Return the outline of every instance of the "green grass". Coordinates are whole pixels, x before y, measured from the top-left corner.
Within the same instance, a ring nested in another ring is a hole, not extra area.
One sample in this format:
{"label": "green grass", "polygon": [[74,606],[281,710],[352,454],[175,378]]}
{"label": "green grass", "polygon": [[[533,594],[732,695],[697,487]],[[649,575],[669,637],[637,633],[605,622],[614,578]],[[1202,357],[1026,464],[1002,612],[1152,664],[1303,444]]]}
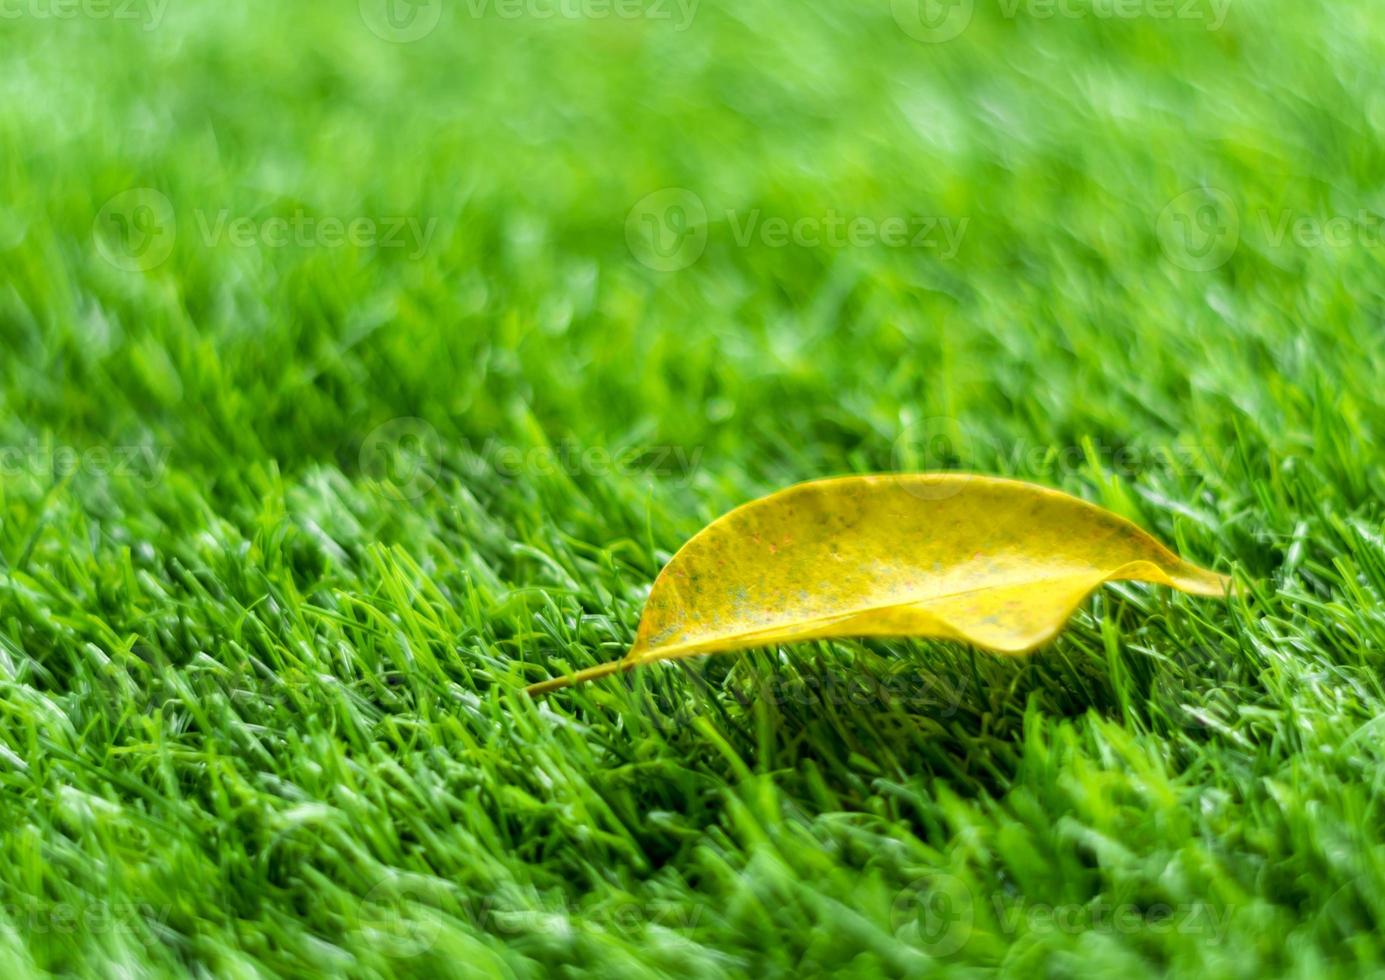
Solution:
{"label": "green grass", "polygon": [[[1385,603],[1382,204],[1385,14],[1372,2],[1233,1],[1223,23],[1068,5],[1064,16],[980,0],[965,31],[942,44],[910,38],[885,2],[703,0],[692,18],[542,18],[459,2],[419,41],[387,44],[352,4],[173,2],[139,21],[27,2],[0,21],[0,916],[0,973],[26,975],[810,976],[820,974],[1355,976],[1385,970]],[[1228,605],[1134,585],[1105,588],[1050,649],[1013,661],[938,642],[842,642],[661,665],[533,703],[523,685],[620,655],[659,567],[702,524],[751,497],[822,475],[932,466],[1011,474],[1075,492],[1129,516],[1192,559],[1241,576],[1249,593]],[[857,244],[827,241],[827,223],[856,218]],[[647,212],[669,239],[643,240]]]}

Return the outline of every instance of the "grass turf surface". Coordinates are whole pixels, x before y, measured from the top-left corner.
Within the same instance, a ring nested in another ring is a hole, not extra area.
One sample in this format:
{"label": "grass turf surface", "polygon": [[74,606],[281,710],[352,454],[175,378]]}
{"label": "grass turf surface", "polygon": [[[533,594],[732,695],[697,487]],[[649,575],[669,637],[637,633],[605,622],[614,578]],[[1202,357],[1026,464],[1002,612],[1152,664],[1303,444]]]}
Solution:
{"label": "grass turf surface", "polygon": [[[17,7],[0,24],[6,63],[0,86],[0,969],[7,975],[541,975],[562,970],[613,976],[874,973],[1357,975],[1382,968],[1385,619],[1380,379],[1385,372],[1378,206],[1385,102],[1374,83],[1385,20],[1371,3],[1256,3],[1111,6],[962,3],[933,33],[901,3],[723,4],[564,7],[457,4],[416,41],[377,7],[174,3]],[[1104,589],[1053,647],[1018,661],[928,642],[833,643],[660,666],[533,704],[523,685],[622,654],[656,571],[687,536],[731,506],[798,480],[850,472],[957,465],[1040,481],[1117,509],[1183,552],[1252,583],[1231,605],[1127,585]]]}

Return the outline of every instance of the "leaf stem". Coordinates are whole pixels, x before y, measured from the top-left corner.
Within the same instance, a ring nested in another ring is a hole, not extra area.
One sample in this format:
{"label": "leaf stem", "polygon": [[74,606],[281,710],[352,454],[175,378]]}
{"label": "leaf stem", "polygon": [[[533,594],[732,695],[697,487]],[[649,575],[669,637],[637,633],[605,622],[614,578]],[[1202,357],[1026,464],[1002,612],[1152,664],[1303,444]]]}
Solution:
{"label": "leaf stem", "polygon": [[526,687],[525,692],[532,697],[548,694],[553,691],[600,678],[621,671],[627,671],[636,667],[635,663],[624,659],[601,664],[570,675],[561,676]]}

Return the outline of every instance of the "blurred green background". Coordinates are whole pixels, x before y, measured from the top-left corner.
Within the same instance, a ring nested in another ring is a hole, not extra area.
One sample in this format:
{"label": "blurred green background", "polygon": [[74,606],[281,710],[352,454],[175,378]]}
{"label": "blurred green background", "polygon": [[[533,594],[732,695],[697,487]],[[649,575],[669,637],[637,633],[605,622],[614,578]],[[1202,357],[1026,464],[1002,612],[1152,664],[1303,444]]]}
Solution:
{"label": "blurred green background", "polygon": [[[1381,900],[1382,526],[1382,51],[1385,11],[1364,0],[911,0],[785,4],[720,0],[366,0],[327,5],[177,0],[9,0],[0,9],[0,954],[6,972],[424,975],[855,973],[1164,971],[1243,976],[1379,969]],[[1253,581],[1250,597],[1226,607],[1131,587],[1108,590],[1051,651],[1017,662],[933,643],[845,643],[703,661],[533,705],[516,693],[525,683],[620,655],[654,574],[684,539],[727,508],[795,481],[852,471],[970,468],[1058,485],[1128,515],[1194,559]]]}

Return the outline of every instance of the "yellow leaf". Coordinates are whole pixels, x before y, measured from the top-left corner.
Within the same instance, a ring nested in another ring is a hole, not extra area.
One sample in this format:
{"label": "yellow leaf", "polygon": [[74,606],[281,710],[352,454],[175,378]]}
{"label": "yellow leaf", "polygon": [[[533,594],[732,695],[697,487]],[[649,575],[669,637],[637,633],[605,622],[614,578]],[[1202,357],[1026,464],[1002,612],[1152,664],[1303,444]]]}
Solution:
{"label": "yellow leaf", "polygon": [[634,644],[624,659],[528,687],[532,695],[657,661],[769,645],[835,637],[908,636],[952,639],[1007,654],[1025,654],[1053,638],[1087,595],[1107,580],[1137,580],[1173,586],[1191,594],[1223,597],[1232,589],[1229,578],[1186,562],[1128,520],[1068,494],[1020,481],[956,473],[846,477],[800,484],[735,509],[696,534],[670,561],[652,586]]}

